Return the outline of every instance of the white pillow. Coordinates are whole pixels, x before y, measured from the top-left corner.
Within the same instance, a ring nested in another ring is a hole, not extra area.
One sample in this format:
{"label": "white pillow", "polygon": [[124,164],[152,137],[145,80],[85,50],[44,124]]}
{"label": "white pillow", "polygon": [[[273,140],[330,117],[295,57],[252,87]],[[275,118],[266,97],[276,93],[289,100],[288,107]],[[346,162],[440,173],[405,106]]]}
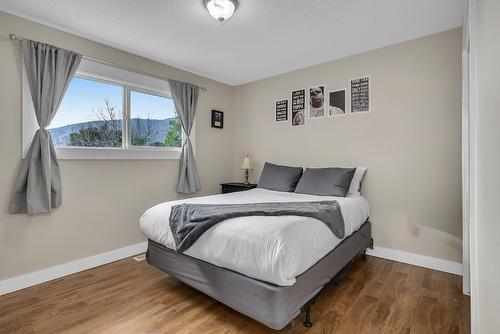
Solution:
{"label": "white pillow", "polygon": [[354,175],[351,181],[349,189],[347,195],[360,195],[360,191],[362,182],[365,174],[367,170],[367,167],[363,167],[357,166]]}

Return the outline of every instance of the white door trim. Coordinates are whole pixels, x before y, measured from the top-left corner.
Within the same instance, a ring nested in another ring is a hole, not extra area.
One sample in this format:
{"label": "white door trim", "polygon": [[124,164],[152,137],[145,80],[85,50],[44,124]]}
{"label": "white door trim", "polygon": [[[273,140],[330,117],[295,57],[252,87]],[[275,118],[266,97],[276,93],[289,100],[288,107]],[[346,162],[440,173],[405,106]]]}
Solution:
{"label": "white door trim", "polygon": [[477,197],[476,170],[477,172],[476,123],[476,23],[477,17],[476,10],[477,0],[466,0],[466,6],[464,24],[464,51],[468,51],[466,67],[468,72],[462,73],[463,83],[463,126],[464,136],[462,144],[464,177],[463,175],[463,224],[464,272],[468,270],[468,282],[464,281],[464,293],[469,292],[471,297],[471,334],[478,334],[478,301],[477,272],[477,215],[476,211]]}

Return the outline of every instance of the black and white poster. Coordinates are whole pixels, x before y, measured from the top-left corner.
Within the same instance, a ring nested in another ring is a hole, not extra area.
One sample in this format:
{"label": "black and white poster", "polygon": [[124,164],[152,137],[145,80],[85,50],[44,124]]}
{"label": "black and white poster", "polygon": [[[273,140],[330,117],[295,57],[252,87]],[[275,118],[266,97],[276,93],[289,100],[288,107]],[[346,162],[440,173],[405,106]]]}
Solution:
{"label": "black and white poster", "polygon": [[215,110],[212,110],[211,122],[211,126],[214,128],[218,128],[223,129],[223,112]]}
{"label": "black and white poster", "polygon": [[286,99],[284,100],[280,100],[276,101],[275,108],[275,121],[278,122],[287,121],[288,119],[288,100]]}
{"label": "black and white poster", "polygon": [[351,113],[363,113],[370,112],[370,77],[366,76],[367,77],[363,77],[355,79],[351,79]]}
{"label": "black and white poster", "polygon": [[292,91],[291,95],[291,116],[292,126],[300,126],[305,125],[305,88],[300,90]]}
{"label": "black and white poster", "polygon": [[325,89],[324,85],[318,85],[313,87],[309,88],[309,118],[321,118],[325,116]]}
{"label": "black and white poster", "polygon": [[329,97],[328,116],[331,117],[346,115],[346,89],[341,89],[343,90],[330,91],[329,93]]}

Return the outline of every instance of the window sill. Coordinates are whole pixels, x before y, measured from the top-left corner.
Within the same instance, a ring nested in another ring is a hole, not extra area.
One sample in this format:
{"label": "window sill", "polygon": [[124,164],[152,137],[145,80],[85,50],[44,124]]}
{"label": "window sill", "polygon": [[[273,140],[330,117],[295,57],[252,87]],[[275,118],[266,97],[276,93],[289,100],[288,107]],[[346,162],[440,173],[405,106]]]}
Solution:
{"label": "window sill", "polygon": [[58,160],[176,160],[180,159],[181,148],[158,148],[154,147],[148,148],[131,148],[127,149],[119,148],[95,148],[73,147],[67,147],[63,148],[56,148],[56,152]]}

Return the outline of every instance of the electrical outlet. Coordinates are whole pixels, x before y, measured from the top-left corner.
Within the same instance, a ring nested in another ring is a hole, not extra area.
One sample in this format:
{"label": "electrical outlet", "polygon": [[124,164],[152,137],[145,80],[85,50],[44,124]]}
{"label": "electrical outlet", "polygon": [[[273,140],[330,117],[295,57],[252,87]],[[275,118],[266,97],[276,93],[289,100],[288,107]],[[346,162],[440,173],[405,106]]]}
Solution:
{"label": "electrical outlet", "polygon": [[420,238],[420,230],[419,226],[415,225],[410,225],[409,228],[410,235],[414,238]]}
{"label": "electrical outlet", "polygon": [[147,254],[143,253],[141,254],[140,254],[134,257],[133,259],[137,261],[142,261],[146,259],[146,255]]}

